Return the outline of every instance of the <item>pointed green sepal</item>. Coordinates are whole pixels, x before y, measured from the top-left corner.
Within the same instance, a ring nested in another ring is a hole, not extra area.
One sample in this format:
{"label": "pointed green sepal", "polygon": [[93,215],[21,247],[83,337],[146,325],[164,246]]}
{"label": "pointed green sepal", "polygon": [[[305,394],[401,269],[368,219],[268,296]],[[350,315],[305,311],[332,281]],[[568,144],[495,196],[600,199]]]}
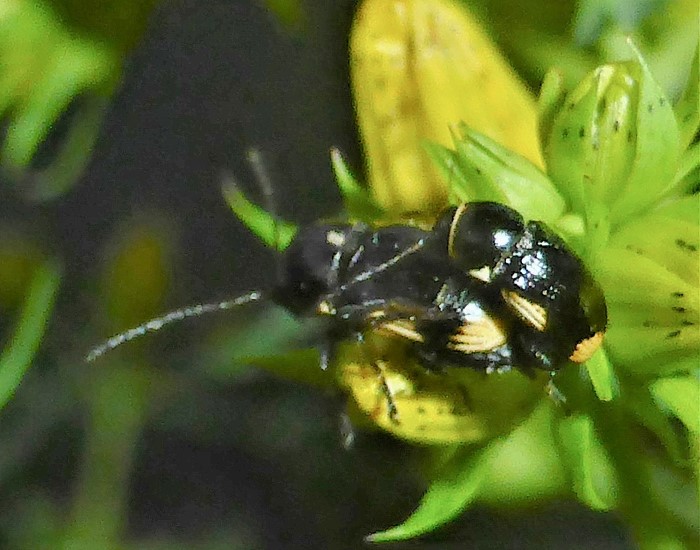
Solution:
{"label": "pointed green sepal", "polygon": [[484,449],[476,450],[464,447],[448,460],[440,470],[424,496],[417,510],[401,524],[387,530],[368,535],[365,540],[369,542],[388,542],[409,539],[430,532],[458,516],[476,498],[485,475],[487,462],[494,450],[493,446]]}
{"label": "pointed green sepal", "polygon": [[606,452],[595,432],[594,423],[590,416],[583,414],[576,414],[561,419],[558,428],[559,439],[562,449],[562,456],[570,474],[574,492],[583,503],[595,510],[609,510],[615,507],[617,499],[617,484],[614,469]]}
{"label": "pointed green sepal", "polygon": [[286,249],[294,238],[298,229],[296,225],[277,218],[249,200],[233,181],[229,180],[222,185],[222,191],[225,199],[236,216],[256,235],[269,247],[279,251]]}
{"label": "pointed green sepal", "polygon": [[372,222],[384,217],[384,211],[373,199],[367,189],[359,184],[351,172],[338,149],[332,147],[331,152],[331,162],[338,185],[340,191],[343,197],[346,212],[352,220],[361,220],[367,222]]}

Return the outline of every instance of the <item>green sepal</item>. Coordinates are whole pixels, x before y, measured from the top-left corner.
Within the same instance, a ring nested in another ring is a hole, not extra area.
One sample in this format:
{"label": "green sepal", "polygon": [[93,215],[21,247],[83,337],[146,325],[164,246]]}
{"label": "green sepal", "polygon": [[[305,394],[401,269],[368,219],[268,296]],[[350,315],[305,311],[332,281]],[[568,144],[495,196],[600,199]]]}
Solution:
{"label": "green sepal", "polygon": [[698,305],[700,298],[697,287],[666,269],[653,260],[627,249],[610,247],[600,255],[595,271],[605,292],[608,309],[609,325],[606,335],[606,348],[615,365],[640,375],[654,375],[659,376],[672,373],[685,357],[697,357],[697,351],[700,346],[700,327],[697,322],[699,314]]}
{"label": "green sepal", "polygon": [[294,224],[277,218],[249,200],[241,190],[231,180],[223,183],[222,190],[224,197],[234,214],[256,235],[269,247],[281,252],[288,247],[298,230],[298,226]]}
{"label": "green sepal", "polygon": [[612,365],[606,354],[604,349],[600,348],[586,363],[585,366],[598,399],[602,401],[610,401],[619,395],[619,382],[616,376]]}
{"label": "green sepal", "polygon": [[651,392],[651,385],[627,384],[625,388],[625,405],[628,409],[643,426],[657,437],[675,465],[685,469],[689,464],[691,454],[688,445],[687,433],[679,430],[675,417],[668,414],[668,407],[660,407],[658,402]]}
{"label": "green sepal", "polygon": [[700,129],[700,76],[699,72],[700,54],[700,49],[696,48],[687,84],[682,96],[675,106],[674,110],[678,123],[680,134],[680,142],[682,150],[686,149],[694,139]]}
{"label": "green sepal", "polygon": [[574,213],[567,213],[562,216],[551,225],[552,229],[561,237],[565,240],[570,247],[581,255],[587,248],[586,233],[586,227],[584,219],[578,214]]}
{"label": "green sepal", "polygon": [[700,193],[694,195],[686,196],[665,202],[658,208],[652,211],[652,215],[667,217],[676,220],[681,220],[692,224],[696,227],[700,227]]}
{"label": "green sepal", "polygon": [[652,393],[659,406],[673,414],[692,432],[696,435],[700,434],[700,379],[697,372],[686,376],[663,378],[653,381],[650,387]]}
{"label": "green sepal", "polygon": [[697,548],[698,534],[700,530],[700,507],[697,475],[693,476],[689,467],[680,468],[669,463],[663,455],[659,456],[650,453],[644,457],[645,480],[648,484],[649,492],[653,496],[654,504],[653,508],[659,524],[655,527],[663,542],[659,544],[652,539],[647,541],[647,545],[642,548],[656,549],[661,548],[665,549],[675,548],[686,550],[690,548]]}
{"label": "green sepal", "polygon": [[331,152],[331,162],[340,192],[341,192],[344,202],[345,210],[351,220],[359,220],[371,223],[384,217],[385,213],[381,207],[374,201],[367,189],[359,184],[351,172],[338,149],[332,147]]}
{"label": "green sepal", "polygon": [[696,198],[700,198],[700,158],[700,140],[690,145],[682,155],[678,163],[678,168],[676,175],[667,195],[671,197],[684,197],[688,195],[695,194]]}
{"label": "green sepal", "polygon": [[574,212],[585,217],[586,208],[583,173],[587,153],[592,149],[591,142],[590,121],[595,113],[597,102],[596,87],[591,85],[589,81],[593,78],[590,74],[578,87],[568,94],[565,104],[548,124],[549,132],[543,139],[543,152],[549,175],[567,200],[570,207]]}
{"label": "green sepal", "polygon": [[426,153],[433,163],[438,169],[443,179],[448,184],[448,200],[449,204],[456,205],[462,202],[468,202],[474,200],[469,191],[469,178],[467,174],[463,172],[459,164],[457,153],[453,150],[431,141],[423,141],[423,147]]}
{"label": "green sepal", "polygon": [[475,450],[470,447],[463,447],[445,462],[423,497],[417,510],[401,524],[386,530],[369,535],[364,539],[368,542],[388,542],[409,539],[429,532],[455,518],[476,499],[485,476],[488,462],[498,445],[495,443],[486,448]]}
{"label": "green sepal", "polygon": [[[464,124],[460,124],[453,135],[457,156],[457,168],[462,174],[454,179],[454,188],[461,201],[473,200],[494,201],[510,206],[522,214],[526,219],[539,220],[548,223],[555,222],[565,211],[565,202],[552,183],[542,171],[525,158],[505,148],[484,135],[471,129]],[[467,182],[465,187],[462,182]]]}
{"label": "green sepal", "polygon": [[633,222],[626,225],[611,238],[610,243],[611,247],[632,251],[637,255],[655,262],[694,287],[697,291],[700,284],[699,278],[700,268],[700,232],[697,224],[663,215],[659,215],[655,213],[637,219]]}
{"label": "green sepal", "polygon": [[621,220],[654,204],[667,190],[673,180],[681,150],[680,135],[674,112],[670,102],[662,89],[654,79],[646,62],[639,51],[630,43],[642,72],[639,84],[640,89],[636,125],[637,138],[634,162],[624,190],[612,208],[616,220]]}
{"label": "green sepal", "polygon": [[617,481],[615,477],[614,469],[601,442],[595,432],[594,423],[590,416],[583,414],[576,414],[560,419],[558,426],[558,436],[562,451],[562,457],[571,477],[572,487],[579,500],[591,508],[597,510],[610,510],[616,506],[617,496]]}
{"label": "green sepal", "polygon": [[553,68],[546,73],[541,86],[538,98],[538,134],[541,143],[546,143],[548,137],[551,133],[556,116],[563,106],[566,98],[566,92],[564,86],[564,75],[560,69]]}
{"label": "green sepal", "polygon": [[30,365],[38,349],[54,304],[61,278],[61,268],[54,262],[50,260],[37,267],[28,288],[26,297],[16,327],[14,335],[10,338],[0,357],[0,409],[10,400]]}
{"label": "green sepal", "polygon": [[560,414],[559,408],[552,399],[542,399],[534,411],[502,441],[487,464],[487,473],[479,495],[479,503],[490,506],[511,507],[530,505],[536,501],[563,497],[568,491],[568,480],[556,444],[552,427],[554,419]]}
{"label": "green sepal", "polygon": [[609,209],[611,226],[615,226],[632,215],[648,208],[666,191],[671,182],[680,150],[678,129],[671,105],[653,78],[641,56],[635,51],[638,61],[610,64],[596,68],[568,95],[565,105],[556,116],[544,144],[545,156],[550,174],[575,211],[589,213],[603,205]]}

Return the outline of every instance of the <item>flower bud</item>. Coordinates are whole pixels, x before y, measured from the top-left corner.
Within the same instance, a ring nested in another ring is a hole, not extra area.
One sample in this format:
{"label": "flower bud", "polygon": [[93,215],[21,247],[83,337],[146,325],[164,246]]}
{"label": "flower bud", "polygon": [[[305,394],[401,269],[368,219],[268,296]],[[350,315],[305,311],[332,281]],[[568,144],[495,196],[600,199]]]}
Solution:
{"label": "flower bud", "polygon": [[550,175],[567,197],[573,209],[586,213],[589,225],[594,225],[607,215],[611,227],[654,204],[671,183],[679,152],[679,138],[677,125],[672,108],[640,57],[638,61],[609,64],[596,68],[568,95],[562,107],[554,117],[548,135],[544,136],[545,155]]}
{"label": "flower bud", "polygon": [[536,137],[536,112],[533,99],[483,31],[460,3],[448,0],[366,0],[358,10],[351,36],[351,72],[358,120],[367,158],[369,183],[380,206],[393,211],[433,211],[443,208],[447,200],[447,187],[425,152],[422,143],[428,140],[447,146],[453,145],[449,127],[461,121],[505,146],[521,154],[538,165],[542,164]]}

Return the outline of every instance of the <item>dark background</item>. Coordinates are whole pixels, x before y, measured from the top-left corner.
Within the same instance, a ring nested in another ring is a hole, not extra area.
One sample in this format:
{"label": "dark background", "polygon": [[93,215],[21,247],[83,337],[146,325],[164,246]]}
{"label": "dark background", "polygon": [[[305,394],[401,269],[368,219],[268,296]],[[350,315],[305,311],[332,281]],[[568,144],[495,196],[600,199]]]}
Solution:
{"label": "dark background", "polygon": [[[38,369],[31,371],[4,419],[18,415],[24,389],[65,361],[77,361],[103,332],[85,326],[99,314],[98,280],[107,244],[123,220],[158,217],[166,219],[176,243],[168,307],[231,296],[253,288],[268,287],[274,280],[275,257],[235,219],[223,200],[218,186],[222,169],[229,169],[253,197],[258,193],[244,150],[257,145],[266,155],[282,217],[304,224],[340,208],[329,161],[329,147],[337,146],[359,174],[362,166],[348,80],[346,41],[355,2],[305,2],[308,19],[305,33],[289,33],[256,1],[171,1],[156,8],[144,39],[129,61],[122,85],[111,106],[92,161],[79,186],[58,201],[37,207],[3,190],[1,215],[49,236],[64,259],[65,279]],[[342,450],[337,426],[342,399],[259,372],[250,370],[225,382],[194,378],[191,392],[157,408],[139,440],[129,490],[127,541],[160,541],[162,548],[280,548],[361,548],[364,535],[399,522],[416,507],[423,490],[418,469],[421,451],[381,435],[362,434],[354,450]],[[425,548],[630,548],[630,543],[612,515],[599,515],[572,504],[558,503],[519,513],[474,511],[426,540],[388,547]],[[60,419],[41,432],[24,470],[8,473],[10,491],[37,485],[67,506],[75,487],[86,412],[68,402]],[[150,338],[158,351],[155,367],[167,372],[196,368],[196,339],[215,325],[230,322],[219,318],[203,320]],[[0,511],[11,516],[12,497]]]}

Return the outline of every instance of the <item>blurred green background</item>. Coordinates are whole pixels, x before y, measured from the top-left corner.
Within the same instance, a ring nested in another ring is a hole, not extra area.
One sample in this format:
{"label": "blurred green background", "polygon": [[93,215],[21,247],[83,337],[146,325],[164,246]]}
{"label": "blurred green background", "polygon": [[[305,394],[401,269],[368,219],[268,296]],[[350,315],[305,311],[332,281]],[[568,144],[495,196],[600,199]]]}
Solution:
{"label": "blurred green background", "polygon": [[[361,434],[354,450],[342,450],[339,433],[343,396],[282,380],[266,373],[236,365],[232,358],[246,349],[277,350],[295,337],[295,325],[278,309],[260,308],[186,323],[110,353],[95,364],[84,364],[83,355],[104,337],[178,305],[229,297],[274,282],[275,258],[232,216],[219,192],[220,172],[228,169],[254,197],[257,191],[244,151],[255,145],[268,160],[282,217],[304,224],[341,208],[327,155],[331,145],[339,148],[357,170],[362,164],[353,116],[347,68],[347,40],[355,2],[216,1],[112,2],[0,0],[0,108],[3,143],[0,152],[0,328],[4,350],[0,363],[4,407],[0,414],[0,548],[331,548],[360,548],[362,536],[400,521],[413,510],[424,488],[420,468],[422,450],[378,434]],[[562,63],[570,83],[621,47],[623,33],[636,29],[656,73],[672,97],[681,91],[684,75],[674,70],[697,42],[697,23],[686,24],[695,2],[562,2],[543,13],[540,3],[505,0],[472,4],[535,89],[549,65]],[[614,516],[594,513],[572,503],[560,502],[515,513],[474,511],[428,539],[391,548],[632,548],[632,544]]]}

